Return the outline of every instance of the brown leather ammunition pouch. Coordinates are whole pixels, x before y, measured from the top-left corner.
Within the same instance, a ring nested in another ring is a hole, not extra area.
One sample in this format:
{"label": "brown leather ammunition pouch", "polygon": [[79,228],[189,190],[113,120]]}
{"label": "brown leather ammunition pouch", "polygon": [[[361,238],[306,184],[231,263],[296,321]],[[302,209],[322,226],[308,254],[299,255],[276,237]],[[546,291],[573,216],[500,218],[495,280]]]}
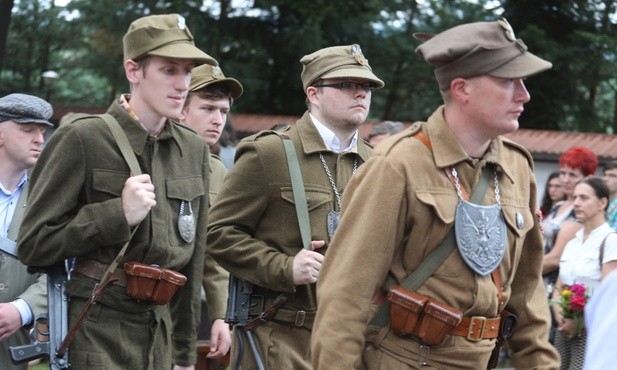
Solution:
{"label": "brown leather ammunition pouch", "polygon": [[390,301],[390,325],[392,330],[398,335],[404,336],[413,334],[421,318],[425,306],[428,301],[428,297],[407,289],[397,284],[390,290],[387,296],[388,301]]}
{"label": "brown leather ammunition pouch", "polygon": [[127,276],[127,294],[132,298],[139,301],[144,300],[150,301],[155,304],[163,305],[169,303],[177,289],[185,284],[187,279],[185,276],[178,272],[153,265],[148,265],[132,261],[124,264],[124,269]]}
{"label": "brown leather ammunition pouch", "polygon": [[423,342],[429,346],[440,344],[451,329],[457,326],[461,321],[464,313],[444,303],[432,300],[428,300],[430,301],[425,305],[423,317],[417,329],[416,335],[421,338]]}
{"label": "brown leather ammunition pouch", "polygon": [[404,336],[411,335],[418,337],[422,342],[429,346],[433,346],[439,344],[444,340],[446,335],[461,322],[463,316],[462,312],[446,304],[433,300],[428,297],[400,286],[395,286],[390,291],[387,298],[390,302],[390,324],[391,328],[396,334]]}

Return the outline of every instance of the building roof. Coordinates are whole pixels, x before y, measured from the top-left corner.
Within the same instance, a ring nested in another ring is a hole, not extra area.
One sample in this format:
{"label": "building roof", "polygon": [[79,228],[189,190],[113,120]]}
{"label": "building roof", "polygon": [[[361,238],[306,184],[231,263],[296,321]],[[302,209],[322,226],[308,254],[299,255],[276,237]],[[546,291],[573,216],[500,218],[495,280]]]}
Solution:
{"label": "building roof", "polygon": [[[586,146],[596,153],[601,161],[617,160],[617,136],[608,134],[594,133],[566,132],[549,130],[520,129],[515,132],[504,136],[527,148],[532,154],[536,160],[556,161],[563,152],[574,146]],[[230,121],[235,131],[251,133],[270,128],[282,123],[293,124],[300,116],[277,116],[236,113],[232,113]],[[360,127],[360,137],[367,138],[373,126],[380,122],[367,122]]]}
{"label": "building roof", "polygon": [[[563,152],[574,146],[586,146],[597,154],[601,162],[612,160],[617,160],[617,136],[608,134],[554,131],[550,130],[520,129],[515,132],[504,136],[527,148],[536,160],[556,161]],[[275,127],[282,124],[294,124],[301,116],[251,114],[243,113],[231,113],[229,122],[237,133],[243,136]],[[84,108],[54,107],[54,116],[51,121],[57,122],[65,114],[71,111],[89,113],[104,113],[107,108]],[[368,122],[360,126],[360,137],[367,138],[373,126],[380,122]]]}

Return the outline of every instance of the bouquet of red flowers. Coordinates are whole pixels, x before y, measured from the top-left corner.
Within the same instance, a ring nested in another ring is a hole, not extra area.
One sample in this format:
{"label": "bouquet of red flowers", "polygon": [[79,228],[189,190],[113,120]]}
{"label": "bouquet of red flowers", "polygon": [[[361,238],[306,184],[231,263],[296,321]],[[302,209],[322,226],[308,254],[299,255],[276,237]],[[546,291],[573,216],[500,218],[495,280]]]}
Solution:
{"label": "bouquet of red flowers", "polygon": [[564,285],[562,290],[560,293],[560,297],[559,304],[562,310],[562,314],[564,318],[575,318],[582,317],[586,303],[589,297],[586,288],[583,284],[577,283],[570,286]]}
{"label": "bouquet of red flowers", "polygon": [[561,309],[563,317],[571,319],[577,323],[578,327],[578,333],[579,335],[584,328],[584,323],[583,316],[585,307],[589,298],[589,295],[587,289],[584,284],[578,283],[571,285],[564,285],[560,293],[560,299],[555,303],[558,303]]}

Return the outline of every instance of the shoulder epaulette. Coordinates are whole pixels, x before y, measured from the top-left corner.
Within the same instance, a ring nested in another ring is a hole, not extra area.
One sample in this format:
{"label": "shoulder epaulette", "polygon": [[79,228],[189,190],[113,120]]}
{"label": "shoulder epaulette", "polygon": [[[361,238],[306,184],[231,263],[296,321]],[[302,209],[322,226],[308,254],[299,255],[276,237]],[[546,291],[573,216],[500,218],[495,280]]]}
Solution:
{"label": "shoulder epaulette", "polygon": [[386,146],[383,150],[385,154],[389,153],[392,149],[394,147],[403,140],[407,138],[412,137],[421,131],[422,126],[422,122],[415,122],[410,126],[406,129],[392,136],[397,138],[387,142]]}
{"label": "shoulder epaulette", "polygon": [[284,126],[275,130],[274,129],[264,130],[261,131],[253,135],[248,137],[249,139],[254,141],[258,139],[259,138],[265,137],[271,135],[279,135],[279,136],[285,132],[288,131],[291,126],[287,125]]}
{"label": "shoulder epaulette", "polygon": [[523,146],[511,140],[504,137],[501,137],[503,143],[507,146],[512,147],[516,149],[522,153],[525,156],[529,163],[532,169],[534,168],[534,161],[532,156],[530,152]]}

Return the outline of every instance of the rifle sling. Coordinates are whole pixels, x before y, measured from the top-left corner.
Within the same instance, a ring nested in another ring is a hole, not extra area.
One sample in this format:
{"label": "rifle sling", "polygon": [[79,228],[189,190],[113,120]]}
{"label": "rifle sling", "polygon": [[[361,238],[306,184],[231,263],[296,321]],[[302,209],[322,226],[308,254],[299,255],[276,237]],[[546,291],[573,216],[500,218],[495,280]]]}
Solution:
{"label": "rifle sling", "polygon": [[[406,288],[415,291],[423,285],[424,283],[456,248],[456,243],[453,226],[449,231],[444,239],[436,249],[409,275],[405,279],[401,284]],[[488,165],[483,168],[480,180],[470,199],[471,203],[480,204],[486,193],[491,174]],[[389,323],[390,302],[386,300],[376,313],[369,324],[373,325],[384,326]],[[418,139],[421,141],[431,150],[430,142],[427,143],[428,139],[423,133],[417,133]]]}
{"label": "rifle sling", "polygon": [[[70,329],[58,350],[58,354],[61,358],[67,350],[87,315],[93,304],[97,303],[106,287],[115,281],[111,278],[119,263],[124,258],[124,254],[139,225],[138,223],[133,229],[129,238],[105,272],[99,283],[94,286],[92,296],[82,308],[76,320],[72,325]],[[131,172],[131,176],[136,176],[142,173],[131,145],[125,133],[115,118],[109,114],[106,113],[98,116],[103,119],[109,128]]]}

